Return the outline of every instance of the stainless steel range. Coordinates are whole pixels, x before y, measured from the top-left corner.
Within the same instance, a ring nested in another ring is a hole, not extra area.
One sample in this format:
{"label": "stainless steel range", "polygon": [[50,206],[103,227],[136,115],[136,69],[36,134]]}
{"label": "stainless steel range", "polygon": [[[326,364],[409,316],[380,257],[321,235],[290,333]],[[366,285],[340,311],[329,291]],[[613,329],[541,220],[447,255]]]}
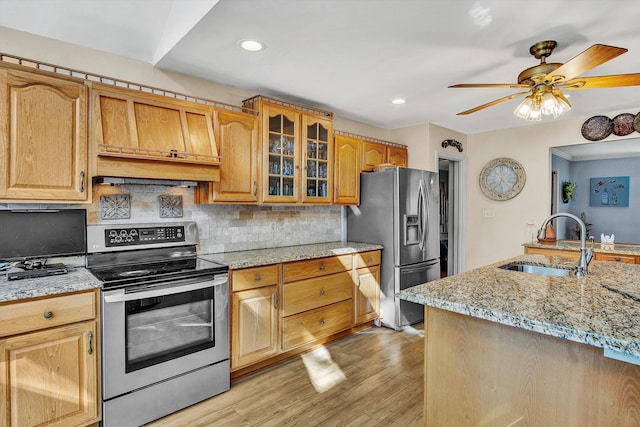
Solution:
{"label": "stainless steel range", "polygon": [[197,227],[195,222],[110,225],[92,225],[87,227],[87,267],[102,283],[102,297],[101,310],[103,426],[139,426],[227,390],[230,386],[228,303],[228,266],[198,258],[196,253]]}

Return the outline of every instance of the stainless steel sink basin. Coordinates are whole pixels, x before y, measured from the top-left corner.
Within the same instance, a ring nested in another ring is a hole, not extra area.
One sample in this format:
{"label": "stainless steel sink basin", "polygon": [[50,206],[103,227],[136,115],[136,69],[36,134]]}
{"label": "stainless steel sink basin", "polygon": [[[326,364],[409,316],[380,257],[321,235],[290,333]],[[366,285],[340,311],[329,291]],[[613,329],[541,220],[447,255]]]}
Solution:
{"label": "stainless steel sink basin", "polygon": [[533,274],[549,276],[554,276],[558,277],[573,274],[573,270],[568,268],[554,267],[542,266],[525,262],[513,262],[498,267],[509,271],[515,271],[528,273]]}

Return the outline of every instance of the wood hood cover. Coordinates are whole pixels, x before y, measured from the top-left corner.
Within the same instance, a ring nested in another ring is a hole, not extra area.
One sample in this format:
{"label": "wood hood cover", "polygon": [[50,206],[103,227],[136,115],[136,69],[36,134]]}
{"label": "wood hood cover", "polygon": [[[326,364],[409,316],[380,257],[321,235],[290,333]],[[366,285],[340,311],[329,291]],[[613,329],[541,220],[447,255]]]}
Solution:
{"label": "wood hood cover", "polygon": [[179,99],[101,84],[92,83],[92,137],[95,154],[94,177],[117,177],[208,182],[220,180],[221,159],[218,154],[213,127],[213,107]]}

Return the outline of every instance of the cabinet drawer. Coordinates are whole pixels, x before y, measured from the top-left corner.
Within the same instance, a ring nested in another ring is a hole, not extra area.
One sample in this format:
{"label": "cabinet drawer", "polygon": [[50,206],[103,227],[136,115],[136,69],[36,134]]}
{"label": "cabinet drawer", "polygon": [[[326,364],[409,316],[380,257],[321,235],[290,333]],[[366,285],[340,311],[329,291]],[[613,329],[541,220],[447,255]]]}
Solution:
{"label": "cabinet drawer", "polygon": [[328,276],[324,276],[285,284],[283,290],[283,317],[328,305],[343,300],[352,298],[353,292],[353,284],[352,277],[350,272],[343,272]]}
{"label": "cabinet drawer", "polygon": [[292,348],[320,338],[325,337],[349,328],[352,321],[352,299],[340,302],[325,307],[283,318],[283,349],[287,350]]}
{"label": "cabinet drawer", "polygon": [[233,292],[273,285],[278,283],[279,269],[279,265],[270,265],[268,266],[236,270],[231,271],[231,284]]}
{"label": "cabinet drawer", "polygon": [[25,302],[16,303],[0,307],[0,336],[5,336],[82,321],[96,318],[95,292],[89,292]]}
{"label": "cabinet drawer", "polygon": [[298,280],[321,276],[338,272],[351,270],[353,262],[351,254],[345,255],[321,258],[302,261],[290,262],[283,265],[284,271],[283,275],[285,283]]}
{"label": "cabinet drawer", "polygon": [[355,269],[360,268],[367,267],[380,264],[380,258],[381,254],[379,250],[364,252],[355,254],[354,257]]}
{"label": "cabinet drawer", "polygon": [[628,255],[610,254],[606,254],[596,253],[595,259],[601,261],[620,262],[630,264],[635,264],[636,262],[635,257]]}

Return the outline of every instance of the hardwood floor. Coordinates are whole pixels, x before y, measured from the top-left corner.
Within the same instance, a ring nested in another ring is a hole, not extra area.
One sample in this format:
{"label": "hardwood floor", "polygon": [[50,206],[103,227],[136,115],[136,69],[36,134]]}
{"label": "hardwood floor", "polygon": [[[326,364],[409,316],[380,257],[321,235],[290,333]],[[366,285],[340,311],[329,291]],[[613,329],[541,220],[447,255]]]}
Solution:
{"label": "hardwood floor", "polygon": [[385,328],[371,328],[268,369],[235,381],[229,391],[149,424],[148,427],[205,426],[372,426],[410,426],[422,426],[423,385],[423,323],[398,332]]}

